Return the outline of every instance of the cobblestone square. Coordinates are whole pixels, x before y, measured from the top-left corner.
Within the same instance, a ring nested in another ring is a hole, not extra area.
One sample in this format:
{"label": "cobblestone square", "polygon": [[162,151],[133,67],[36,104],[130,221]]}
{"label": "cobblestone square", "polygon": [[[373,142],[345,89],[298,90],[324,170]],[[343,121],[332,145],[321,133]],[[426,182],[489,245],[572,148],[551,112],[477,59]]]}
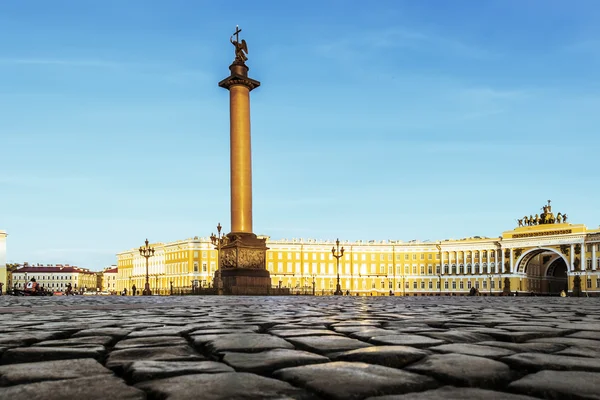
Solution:
{"label": "cobblestone square", "polygon": [[92,399],[182,399],[193,398],[220,399],[279,398],[302,399],[528,399],[600,399],[600,298],[488,297],[229,297],[225,296],[147,297],[89,296],[33,298],[3,296],[0,301],[0,399],[61,399],[73,397]]}

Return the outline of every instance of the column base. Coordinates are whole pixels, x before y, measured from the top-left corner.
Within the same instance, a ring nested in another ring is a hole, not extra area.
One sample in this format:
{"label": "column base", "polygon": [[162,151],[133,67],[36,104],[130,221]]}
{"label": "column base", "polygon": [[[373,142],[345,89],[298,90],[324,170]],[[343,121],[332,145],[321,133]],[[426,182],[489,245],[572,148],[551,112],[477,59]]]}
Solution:
{"label": "column base", "polygon": [[270,274],[266,267],[266,239],[261,239],[252,233],[239,233],[233,232],[226,235],[230,242],[221,248],[220,263],[219,269],[215,273],[215,283],[218,294],[231,295],[282,295],[291,293],[288,288],[272,288]]}
{"label": "column base", "polygon": [[152,295],[151,289],[150,288],[150,284],[148,283],[146,283],[142,294],[147,296]]}

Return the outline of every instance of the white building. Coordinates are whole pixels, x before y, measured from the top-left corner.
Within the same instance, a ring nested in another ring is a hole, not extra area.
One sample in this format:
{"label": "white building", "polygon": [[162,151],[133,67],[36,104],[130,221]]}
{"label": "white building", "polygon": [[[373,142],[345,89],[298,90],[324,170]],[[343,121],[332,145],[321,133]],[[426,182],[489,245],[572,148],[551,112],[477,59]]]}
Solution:
{"label": "white building", "polygon": [[29,280],[35,278],[38,284],[42,287],[50,291],[65,291],[70,282],[74,291],[97,291],[97,277],[96,273],[83,268],[73,266],[56,264],[58,265],[34,265],[36,266],[27,265],[17,268],[13,273],[13,285],[18,289],[23,289]]}
{"label": "white building", "polygon": [[117,292],[117,284],[116,286],[117,281],[118,269],[115,265],[105,268],[102,274],[103,275],[102,282],[102,291]]}

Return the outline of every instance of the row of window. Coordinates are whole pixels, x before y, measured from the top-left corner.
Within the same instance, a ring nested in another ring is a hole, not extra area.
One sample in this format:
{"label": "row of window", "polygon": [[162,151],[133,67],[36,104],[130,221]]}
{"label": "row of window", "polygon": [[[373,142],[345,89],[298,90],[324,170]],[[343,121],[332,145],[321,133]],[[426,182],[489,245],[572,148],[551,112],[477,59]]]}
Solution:
{"label": "row of window", "polygon": [[47,276],[27,275],[27,276],[18,274],[20,275],[15,275],[15,280],[25,280],[29,281],[33,278],[37,280],[77,280],[77,276],[76,275],[66,276],[57,276],[51,275]]}

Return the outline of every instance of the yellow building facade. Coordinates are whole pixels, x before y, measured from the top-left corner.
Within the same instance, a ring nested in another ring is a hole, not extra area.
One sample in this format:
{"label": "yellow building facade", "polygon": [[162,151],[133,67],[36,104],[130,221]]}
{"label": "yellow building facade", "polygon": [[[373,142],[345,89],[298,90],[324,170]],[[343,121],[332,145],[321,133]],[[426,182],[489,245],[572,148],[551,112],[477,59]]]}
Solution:
{"label": "yellow building facade", "polygon": [[[341,241],[339,247],[344,247],[344,254],[339,260],[339,274],[341,289],[345,294],[367,296],[467,295],[473,287],[482,295],[519,294],[557,294],[563,291],[572,292],[580,286],[582,295],[600,295],[600,230],[590,230],[580,224],[572,224],[554,217],[544,224],[532,219],[496,238],[477,237],[433,242],[369,241]],[[272,286],[290,288],[292,294],[331,295],[337,287],[338,263],[331,250],[337,245],[334,241],[308,239],[274,240],[268,239],[267,265],[272,281]],[[156,294],[168,294],[172,282],[173,288],[212,287],[218,255],[209,238],[196,238],[170,243],[154,243],[155,255],[149,259],[148,272],[151,289]],[[130,289],[134,283],[139,290],[144,287],[146,271],[145,259],[139,255],[138,248],[117,254],[118,269],[117,290]]]}

